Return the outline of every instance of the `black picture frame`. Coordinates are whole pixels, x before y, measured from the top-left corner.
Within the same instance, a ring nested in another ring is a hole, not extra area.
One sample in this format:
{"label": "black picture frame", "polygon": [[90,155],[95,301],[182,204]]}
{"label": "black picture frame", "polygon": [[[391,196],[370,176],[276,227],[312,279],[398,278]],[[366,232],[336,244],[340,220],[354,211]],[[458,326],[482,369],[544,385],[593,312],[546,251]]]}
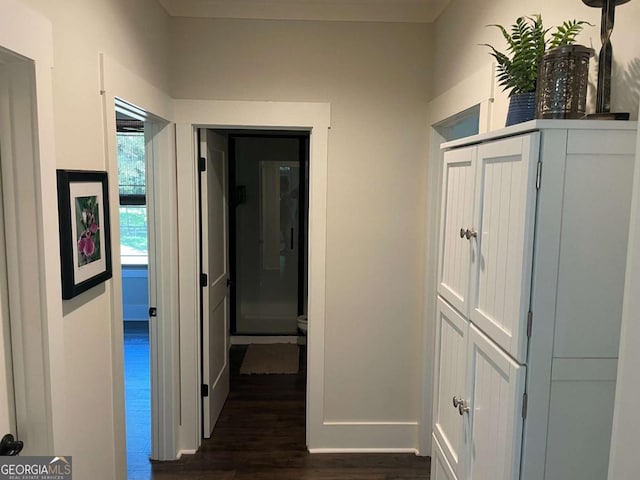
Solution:
{"label": "black picture frame", "polygon": [[111,278],[112,274],[108,181],[107,172],[97,171],[63,170],[57,169],[58,203],[62,299],[70,299]]}

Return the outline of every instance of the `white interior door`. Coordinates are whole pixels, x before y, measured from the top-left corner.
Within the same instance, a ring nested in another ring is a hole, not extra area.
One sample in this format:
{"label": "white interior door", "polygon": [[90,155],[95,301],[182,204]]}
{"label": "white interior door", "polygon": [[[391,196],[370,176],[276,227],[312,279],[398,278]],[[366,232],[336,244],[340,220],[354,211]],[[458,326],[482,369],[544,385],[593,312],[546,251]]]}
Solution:
{"label": "white interior door", "polygon": [[469,319],[520,362],[524,362],[526,355],[526,325],[529,307],[536,199],[536,180],[539,140],[539,132],[480,145],[478,149],[475,195],[475,211],[473,228],[477,231],[470,241],[478,246],[473,250],[478,254],[471,257],[472,267],[470,294],[471,310]]}
{"label": "white interior door", "polygon": [[472,227],[473,217],[474,183],[476,152],[476,147],[470,147],[445,152],[444,157],[442,204],[438,274],[438,293],[443,297],[464,315],[468,316],[468,298],[471,246],[470,241],[465,237],[466,230]]}
{"label": "white interior door", "polygon": [[200,130],[201,154],[205,159],[205,170],[201,172],[202,254],[203,273],[207,280],[202,290],[203,307],[202,334],[203,351],[202,356],[203,380],[207,392],[203,392],[203,433],[205,438],[209,438],[229,392],[229,367],[228,362],[229,328],[228,263],[227,175],[227,142],[224,137],[210,130]]}
{"label": "white interior door", "polygon": [[[523,420],[522,413],[525,373],[525,367],[516,363],[471,323],[469,330],[468,405],[469,409],[465,415],[469,415],[471,445],[468,469],[470,479],[481,480],[515,480],[519,478]],[[467,479],[466,475],[459,476]]]}
{"label": "white interior door", "polygon": [[442,299],[438,297],[437,308],[436,339],[436,347],[434,381],[434,413],[433,432],[442,449],[444,455],[455,474],[459,476],[466,455],[467,443],[465,434],[463,418],[460,414],[458,407],[458,401],[464,398],[466,389],[466,360],[468,329],[468,322]]}
{"label": "white interior door", "polygon": [[[43,274],[35,253],[39,250],[39,238],[35,232],[37,221],[24,222],[24,218],[34,218],[34,212],[30,208],[36,193],[33,184],[36,175],[31,162],[30,149],[35,148],[31,129],[33,125],[33,70],[10,52],[0,48],[0,273],[0,438],[9,433],[17,440],[26,442],[25,454],[31,455],[44,449],[47,441],[41,438],[44,430],[38,428],[45,420],[34,407],[43,405],[43,377],[37,377],[39,358],[34,363],[30,353],[42,350],[42,341],[38,342],[38,323],[41,319],[37,311],[40,307],[39,288],[32,283]],[[2,455],[18,453],[14,445],[3,449]]]}

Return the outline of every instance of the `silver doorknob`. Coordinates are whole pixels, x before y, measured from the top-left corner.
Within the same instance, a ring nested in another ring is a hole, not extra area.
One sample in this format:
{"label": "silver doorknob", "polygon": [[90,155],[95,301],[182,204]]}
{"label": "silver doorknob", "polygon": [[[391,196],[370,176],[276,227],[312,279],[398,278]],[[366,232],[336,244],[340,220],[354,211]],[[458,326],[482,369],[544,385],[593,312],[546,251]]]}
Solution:
{"label": "silver doorknob", "polygon": [[460,237],[461,239],[465,238],[466,232],[467,231],[463,228],[461,228],[460,231]]}
{"label": "silver doorknob", "polygon": [[465,232],[465,236],[468,240],[473,237],[473,238],[477,238],[477,233],[475,230],[471,229],[467,229]]}
{"label": "silver doorknob", "polygon": [[464,400],[460,400],[460,401],[458,404],[458,410],[460,415],[462,416],[470,410],[468,402]]}
{"label": "silver doorknob", "polygon": [[463,401],[463,400],[458,398],[458,397],[454,395],[452,400],[454,408],[458,408],[459,406]]}

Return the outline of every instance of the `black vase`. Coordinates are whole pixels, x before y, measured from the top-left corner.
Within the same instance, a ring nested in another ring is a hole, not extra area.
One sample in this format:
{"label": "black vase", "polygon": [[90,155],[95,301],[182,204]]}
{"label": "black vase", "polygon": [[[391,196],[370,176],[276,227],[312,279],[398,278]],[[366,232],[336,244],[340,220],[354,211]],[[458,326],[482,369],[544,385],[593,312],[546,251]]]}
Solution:
{"label": "black vase", "polygon": [[508,126],[524,122],[531,120],[535,118],[536,102],[536,92],[530,92],[528,93],[523,93],[510,96],[509,106],[506,123],[506,126]]}

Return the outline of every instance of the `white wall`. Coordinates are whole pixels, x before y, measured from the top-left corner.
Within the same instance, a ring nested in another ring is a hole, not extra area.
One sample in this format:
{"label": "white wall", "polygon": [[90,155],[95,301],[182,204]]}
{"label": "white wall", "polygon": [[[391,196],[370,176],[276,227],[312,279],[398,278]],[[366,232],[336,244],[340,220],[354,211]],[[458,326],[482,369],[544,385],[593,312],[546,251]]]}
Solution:
{"label": "white wall", "polygon": [[426,100],[430,85],[430,27],[423,25],[329,22],[226,20],[177,18],[172,21],[171,91],[174,98],[330,102],[332,115],[329,140],[325,368],[325,422],[388,422],[405,427],[404,444],[391,446],[415,448],[418,411],[420,349],[419,338],[422,303],[424,223],[423,218],[426,142]]}
{"label": "white wall", "polygon": [[[169,17],[154,0],[125,1],[121,0],[102,0],[55,2],[44,0],[23,0],[26,4],[50,19],[53,25],[54,69],[53,73],[54,113],[57,168],[108,170],[104,132],[102,98],[100,94],[100,53],[104,52],[152,84],[167,91],[168,82],[166,50]],[[63,304],[65,378],[55,380],[63,383],[67,401],[68,420],[66,440],[67,451],[54,453],[74,456],[74,473],[77,478],[125,478],[123,453],[124,431],[119,420],[124,418],[122,403],[112,389],[113,377],[121,376],[121,369],[114,369],[120,360],[113,357],[113,345],[123,341],[113,332],[122,331],[111,323],[119,317],[111,311],[110,281]],[[118,177],[112,170],[109,174],[112,182]]]}
{"label": "white wall", "polygon": [[[501,50],[506,45],[498,29],[485,27],[489,24],[511,25],[517,17],[541,12],[545,26],[550,27],[570,19],[580,19],[589,21],[596,26],[586,28],[577,41],[593,48],[598,52],[600,48],[600,9],[588,7],[580,0],[494,0],[490,2],[479,2],[475,0],[453,0],[435,23],[436,37],[436,50],[434,61],[433,98],[441,95],[454,85],[462,81],[492,61],[487,48],[478,44],[489,43]],[[612,84],[612,111],[630,111],[632,119],[637,118],[640,89],[640,53],[637,36],[637,25],[640,20],[640,4],[636,1],[617,7],[615,27],[612,39],[614,55],[614,66]],[[492,129],[503,127],[506,118],[507,96],[497,87],[496,103],[492,120]],[[595,95],[595,85],[590,85],[589,93],[592,101]],[[596,71],[596,58],[591,59],[591,70]]]}

